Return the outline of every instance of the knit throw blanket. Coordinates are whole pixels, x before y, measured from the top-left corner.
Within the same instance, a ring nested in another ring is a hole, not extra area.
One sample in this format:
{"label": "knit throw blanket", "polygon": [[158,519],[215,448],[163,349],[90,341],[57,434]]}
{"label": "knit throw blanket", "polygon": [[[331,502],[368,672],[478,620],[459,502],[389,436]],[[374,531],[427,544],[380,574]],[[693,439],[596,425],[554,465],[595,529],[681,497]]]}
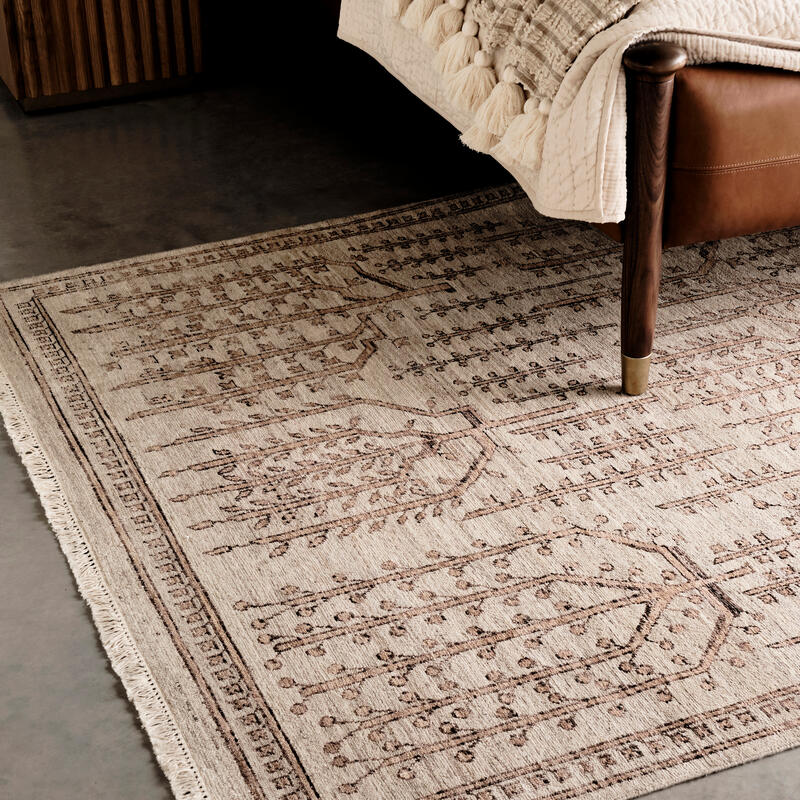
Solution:
{"label": "knit throw blanket", "polygon": [[[552,102],[570,66],[591,38],[624,17],[640,0],[444,0],[387,0],[387,14],[398,19],[407,28],[416,32],[437,51],[435,65],[447,78],[446,84],[450,100],[455,107],[475,112],[475,124],[460,137],[466,145],[481,152],[490,152],[502,160],[516,162],[535,168],[540,163],[545,131]],[[500,52],[504,66],[500,70]]]}

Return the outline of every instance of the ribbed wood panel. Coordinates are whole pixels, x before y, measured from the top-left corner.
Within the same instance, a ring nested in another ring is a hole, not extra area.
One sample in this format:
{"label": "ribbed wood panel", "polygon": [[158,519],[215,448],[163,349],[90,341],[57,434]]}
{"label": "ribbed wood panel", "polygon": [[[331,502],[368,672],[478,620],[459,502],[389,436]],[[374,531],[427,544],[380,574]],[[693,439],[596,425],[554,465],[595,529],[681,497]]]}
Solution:
{"label": "ribbed wood panel", "polygon": [[12,64],[4,78],[19,98],[35,98],[186,76],[200,72],[202,60],[200,0],[1,0]]}

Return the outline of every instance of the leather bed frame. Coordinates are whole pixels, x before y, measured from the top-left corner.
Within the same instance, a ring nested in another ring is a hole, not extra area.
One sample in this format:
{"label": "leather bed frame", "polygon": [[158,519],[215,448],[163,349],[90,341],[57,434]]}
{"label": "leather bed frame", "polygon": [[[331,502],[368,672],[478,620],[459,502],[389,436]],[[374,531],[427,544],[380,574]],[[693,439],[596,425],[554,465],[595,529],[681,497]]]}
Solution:
{"label": "leather bed frame", "polygon": [[628,205],[624,224],[597,226],[623,245],[622,310],[622,387],[626,394],[641,394],[647,387],[664,248],[800,225],[800,75],[783,71],[724,64],[687,67],[686,51],[672,44],[650,43],[633,47],[624,57],[628,80]]}

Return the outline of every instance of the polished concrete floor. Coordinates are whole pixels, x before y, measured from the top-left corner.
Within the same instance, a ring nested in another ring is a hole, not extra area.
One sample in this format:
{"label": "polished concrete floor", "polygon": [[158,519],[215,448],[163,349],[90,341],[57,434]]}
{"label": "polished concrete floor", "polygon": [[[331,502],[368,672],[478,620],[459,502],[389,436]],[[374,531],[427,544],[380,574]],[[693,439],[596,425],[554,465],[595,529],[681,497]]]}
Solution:
{"label": "polished concrete floor", "polygon": [[[362,56],[338,43],[328,50],[327,86],[341,83],[331,71],[359,75],[359,82],[335,107],[318,82],[313,98],[302,89],[302,76],[279,86],[266,78],[246,85],[226,79],[190,94],[26,118],[6,93],[0,93],[0,281],[359,212],[507,181],[507,176],[487,158],[471,154],[458,144],[453,131]],[[12,800],[165,800],[171,796],[117,678],[109,668],[88,615],[33,491],[4,433],[0,443],[0,797]],[[793,800],[800,797],[800,749],[651,795],[651,800]]]}

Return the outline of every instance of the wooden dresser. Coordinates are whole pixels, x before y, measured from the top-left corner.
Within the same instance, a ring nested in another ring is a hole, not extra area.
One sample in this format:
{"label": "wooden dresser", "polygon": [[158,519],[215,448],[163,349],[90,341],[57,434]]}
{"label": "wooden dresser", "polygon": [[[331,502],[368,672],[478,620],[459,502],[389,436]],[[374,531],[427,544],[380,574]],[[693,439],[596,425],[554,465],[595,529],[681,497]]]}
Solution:
{"label": "wooden dresser", "polygon": [[26,111],[92,102],[177,87],[186,84],[202,70],[202,50],[200,0],[0,0],[0,76]]}

